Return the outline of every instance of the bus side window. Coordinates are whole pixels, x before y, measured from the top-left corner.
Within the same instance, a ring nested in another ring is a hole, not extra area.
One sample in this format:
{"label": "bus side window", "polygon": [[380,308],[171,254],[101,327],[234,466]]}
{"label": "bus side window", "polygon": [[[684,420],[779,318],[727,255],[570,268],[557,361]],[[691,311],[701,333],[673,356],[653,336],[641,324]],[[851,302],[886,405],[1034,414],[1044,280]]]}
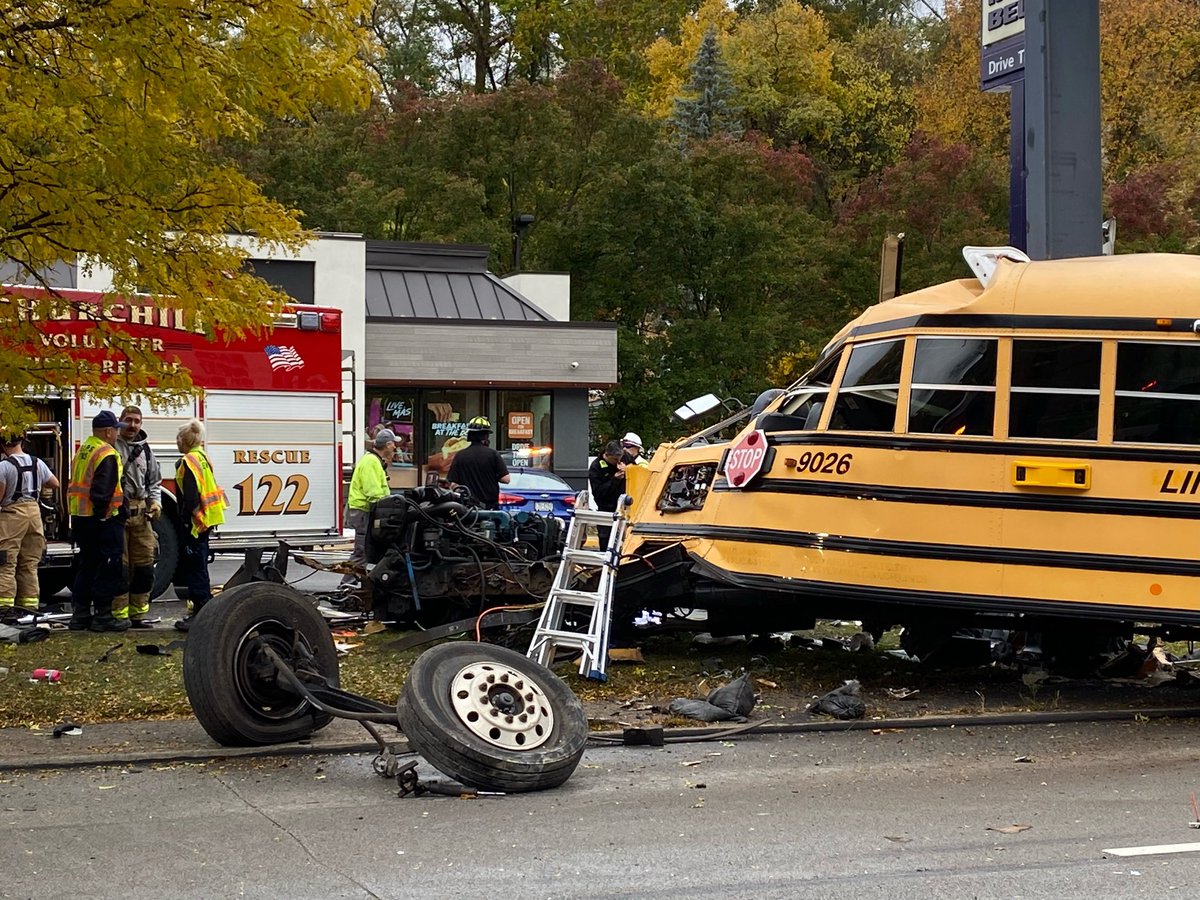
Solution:
{"label": "bus side window", "polygon": [[790,393],[775,413],[762,417],[758,426],[768,432],[816,430],[828,399],[829,388],[836,374],[841,356],[841,349],[819,364],[796,384],[792,386]]}
{"label": "bus side window", "polygon": [[1130,341],[1118,343],[1117,357],[1114,435],[1115,442],[1200,445],[1200,347],[1178,343],[1142,343]]}
{"label": "bus side window", "polygon": [[846,430],[880,432],[891,432],[894,428],[904,344],[903,339],[882,341],[859,345],[853,348],[838,392],[829,426],[830,430]]}
{"label": "bus side window", "polygon": [[997,346],[996,339],[932,338],[917,338],[914,356],[908,427],[909,433],[921,433],[990,436],[993,431]]}
{"label": "bus side window", "polygon": [[1014,339],[1013,352],[1009,431],[1010,437],[1079,440],[1096,440],[1098,423],[1101,346],[1100,341]]}

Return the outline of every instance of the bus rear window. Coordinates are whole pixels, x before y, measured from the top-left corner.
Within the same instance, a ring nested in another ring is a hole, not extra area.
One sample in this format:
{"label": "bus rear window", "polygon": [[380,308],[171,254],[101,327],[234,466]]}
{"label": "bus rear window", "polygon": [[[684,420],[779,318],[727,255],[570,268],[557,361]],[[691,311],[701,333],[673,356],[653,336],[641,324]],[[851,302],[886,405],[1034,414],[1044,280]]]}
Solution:
{"label": "bus rear window", "polygon": [[1013,340],[1013,352],[1009,432],[1011,437],[1077,440],[1095,440],[1097,435],[1101,346],[1099,341],[1035,340]]}
{"label": "bus rear window", "polygon": [[1116,442],[1200,445],[1200,347],[1193,345],[1123,342],[1118,344],[1117,357],[1114,438]]}

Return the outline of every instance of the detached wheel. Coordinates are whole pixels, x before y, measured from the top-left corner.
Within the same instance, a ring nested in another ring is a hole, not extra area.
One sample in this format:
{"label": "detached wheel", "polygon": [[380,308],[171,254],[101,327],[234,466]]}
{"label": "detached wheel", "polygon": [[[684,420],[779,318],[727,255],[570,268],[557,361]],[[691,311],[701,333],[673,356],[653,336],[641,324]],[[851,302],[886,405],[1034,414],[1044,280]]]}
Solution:
{"label": "detached wheel", "polygon": [[154,579],[151,591],[151,599],[156,599],[166,593],[171,588],[177,567],[179,555],[179,540],[175,525],[167,516],[161,515],[151,523],[157,539],[158,553],[154,568]]}
{"label": "detached wheel", "polygon": [[188,633],[183,664],[185,690],[196,717],[212,739],[225,746],[267,745],[298,740],[327,725],[332,717],[318,710],[286,688],[261,646],[267,645],[298,673],[302,668],[324,677],[330,686],[338,686],[338,663],[331,632],[317,609],[290,587],[265,583],[244,584],[221,593],[195,615]]}
{"label": "detached wheel", "polygon": [[441,771],[464,784],[486,790],[521,792],[553,788],[565,782],[581,760],[589,731],[582,705],[563,681],[544,667],[509,648],[470,642],[437,645],[418,657],[400,694],[397,706],[400,727],[418,752]]}

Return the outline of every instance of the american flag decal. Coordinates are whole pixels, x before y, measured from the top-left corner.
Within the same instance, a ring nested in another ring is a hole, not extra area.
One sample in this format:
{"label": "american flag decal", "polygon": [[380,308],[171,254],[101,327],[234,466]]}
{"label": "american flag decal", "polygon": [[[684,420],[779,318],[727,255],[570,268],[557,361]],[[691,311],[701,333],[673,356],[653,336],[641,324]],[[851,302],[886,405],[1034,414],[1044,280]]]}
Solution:
{"label": "american flag decal", "polygon": [[304,368],[304,360],[294,348],[289,346],[267,345],[264,350],[273,370],[291,370]]}

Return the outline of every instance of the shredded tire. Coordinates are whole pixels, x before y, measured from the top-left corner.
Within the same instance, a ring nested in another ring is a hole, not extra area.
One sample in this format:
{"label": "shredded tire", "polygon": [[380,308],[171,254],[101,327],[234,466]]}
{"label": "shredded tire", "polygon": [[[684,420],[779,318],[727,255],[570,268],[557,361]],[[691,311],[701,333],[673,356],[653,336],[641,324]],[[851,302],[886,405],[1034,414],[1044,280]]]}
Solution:
{"label": "shredded tire", "polygon": [[338,686],[338,656],[328,627],[316,607],[290,587],[266,583],[251,583],[232,588],[210,601],[193,619],[185,647],[183,667],[185,689],[196,718],[212,739],[225,746],[269,745],[302,739],[328,724],[332,718],[279,686],[270,662],[256,646],[255,635],[266,642],[294,668],[301,660],[291,658],[293,641],[297,638],[314,660],[310,664],[333,688]]}
{"label": "shredded tire", "polygon": [[[415,750],[440,771],[462,783],[479,789],[509,793],[542,790],[559,786],[569,778],[582,758],[588,735],[587,719],[580,702],[567,685],[554,673],[520,653],[504,647],[470,642],[459,642],[437,645],[418,657],[396,703],[401,728]],[[467,666],[489,663],[501,664],[533,682],[553,708],[553,725],[543,743],[529,749],[507,749],[485,740],[468,728],[455,708],[451,696],[452,681]]]}

